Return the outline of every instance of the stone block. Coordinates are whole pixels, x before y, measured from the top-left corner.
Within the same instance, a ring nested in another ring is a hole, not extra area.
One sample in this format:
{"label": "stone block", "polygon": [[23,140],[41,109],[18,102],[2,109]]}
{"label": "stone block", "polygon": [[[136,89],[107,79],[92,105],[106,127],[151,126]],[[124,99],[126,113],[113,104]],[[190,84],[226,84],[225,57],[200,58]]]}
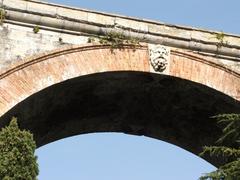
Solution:
{"label": "stone block", "polygon": [[87,21],[88,19],[88,13],[80,10],[74,10],[66,8],[60,7],[58,7],[57,10],[57,16],[59,16],[59,18],[64,18],[64,17],[72,19],[75,19],[79,21]]}
{"label": "stone block", "polygon": [[114,25],[115,21],[115,17],[108,16],[94,13],[89,12],[88,15],[88,22],[93,23],[101,24],[104,25],[108,26],[112,25],[110,26]]}
{"label": "stone block", "polygon": [[212,33],[206,32],[200,32],[197,30],[193,30],[189,33],[191,33],[190,36],[191,34],[191,39],[194,39],[200,41],[211,42],[216,43],[219,41],[216,39],[216,35]]}
{"label": "stone block", "polygon": [[45,4],[30,2],[27,3],[27,8],[26,10],[28,11],[35,12],[43,14],[47,14],[53,16],[55,16],[57,13],[57,7],[55,6],[53,6]]}
{"label": "stone block", "polygon": [[157,34],[162,35],[170,36],[172,37],[188,39],[190,40],[191,36],[191,32],[189,31],[183,30],[179,28],[175,27],[168,26],[163,24],[162,25],[160,24],[148,24],[149,33]]}
{"label": "stone block", "polygon": [[44,26],[54,27],[55,28],[62,29],[64,26],[64,20],[50,17],[42,16],[40,20],[40,24],[44,24]]}
{"label": "stone block", "polygon": [[116,26],[127,28],[132,29],[136,31],[143,32],[141,31],[145,32],[148,32],[148,27],[147,23],[146,23],[139,21],[132,20],[118,17],[116,17],[115,22]]}
{"label": "stone block", "polygon": [[8,0],[6,1],[7,0],[3,1],[3,6],[14,8],[25,10],[27,9],[27,3],[29,2],[25,1],[17,1],[17,2],[16,4],[16,0]]}

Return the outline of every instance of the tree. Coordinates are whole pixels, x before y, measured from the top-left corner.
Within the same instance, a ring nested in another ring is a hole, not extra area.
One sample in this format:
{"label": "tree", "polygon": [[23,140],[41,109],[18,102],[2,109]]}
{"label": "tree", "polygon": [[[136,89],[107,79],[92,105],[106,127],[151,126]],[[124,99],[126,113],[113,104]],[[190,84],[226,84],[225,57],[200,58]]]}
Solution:
{"label": "tree", "polygon": [[200,180],[240,180],[240,114],[222,114],[224,115],[220,115],[213,117],[216,118],[219,125],[222,126],[222,136],[218,139],[216,143],[218,145],[214,146],[207,146],[203,148],[203,152],[199,156],[203,156],[207,154],[211,156],[218,157],[224,160],[225,163],[216,170],[201,177],[200,176]]}
{"label": "tree", "polygon": [[18,126],[17,119],[13,117],[10,123],[7,127],[1,129],[0,134],[0,180],[36,180],[39,172],[37,161],[36,163],[37,158],[34,154],[36,148],[36,144],[33,138],[33,135],[28,131],[24,130],[20,130]]}

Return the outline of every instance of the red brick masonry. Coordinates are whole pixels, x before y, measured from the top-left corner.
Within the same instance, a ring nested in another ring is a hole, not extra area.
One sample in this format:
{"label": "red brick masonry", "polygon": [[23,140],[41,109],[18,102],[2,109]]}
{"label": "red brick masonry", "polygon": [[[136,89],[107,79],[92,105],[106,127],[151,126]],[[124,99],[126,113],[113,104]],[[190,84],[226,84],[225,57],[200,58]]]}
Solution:
{"label": "red brick masonry", "polygon": [[[112,53],[110,47],[101,45],[87,44],[88,45],[74,46],[70,46],[66,48],[56,50],[20,61],[16,64],[11,65],[7,69],[0,71],[0,117],[18,103],[35,93],[54,84],[76,77],[89,74],[112,71],[135,71],[150,72],[150,67],[148,49],[146,45],[133,49],[129,46],[126,46],[123,50],[115,49]],[[213,88],[226,94],[240,101],[240,74],[229,69],[220,64],[216,63],[217,61],[212,58],[202,56],[189,52],[175,49],[171,51],[171,55],[169,69],[169,75],[178,77],[200,83]]]}

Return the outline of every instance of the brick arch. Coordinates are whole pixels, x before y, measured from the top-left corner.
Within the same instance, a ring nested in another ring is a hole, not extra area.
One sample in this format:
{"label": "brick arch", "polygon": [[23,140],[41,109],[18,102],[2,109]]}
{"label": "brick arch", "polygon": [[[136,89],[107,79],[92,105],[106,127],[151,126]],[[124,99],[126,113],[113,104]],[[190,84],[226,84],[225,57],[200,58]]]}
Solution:
{"label": "brick arch", "polygon": [[127,45],[124,50],[115,49],[113,53],[110,46],[94,45],[84,45],[82,46],[72,46],[65,48],[56,50],[31,58],[24,60],[12,65],[3,71],[0,75],[0,116],[2,115],[15,105],[23,100],[27,97],[49,86],[72,78],[89,74],[111,71],[125,71],[129,70],[134,71],[144,71],[149,72],[149,68],[147,46],[143,46],[133,49]]}
{"label": "brick arch", "polygon": [[[140,46],[135,49],[127,45],[122,49],[116,49],[112,53],[109,46],[89,45],[73,46],[54,51],[21,61],[5,70],[0,74],[0,126],[4,125],[12,115],[16,115],[25,120],[22,124],[36,134],[38,145],[40,146],[58,139],[81,133],[113,131],[152,137],[170,142],[198,155],[202,145],[212,143],[218,134],[220,130],[209,120],[209,116],[224,112],[240,112],[240,105],[237,99],[239,94],[239,74],[200,56],[179,50],[172,50],[169,66],[169,71],[164,75],[153,73],[151,71],[147,46]],[[218,79],[220,73],[225,77],[224,81],[235,82],[233,90],[221,85]],[[78,106],[83,106],[80,114],[73,112]],[[90,117],[86,112],[90,113],[92,106],[95,113],[95,117]],[[219,165],[219,160],[208,160],[215,165]],[[103,111],[107,112],[112,111],[109,115],[101,115]],[[71,115],[70,120],[65,122],[66,115]],[[49,94],[53,96],[49,99],[43,99]],[[78,94],[78,103],[73,101]],[[82,119],[81,122],[76,122],[76,117]],[[37,107],[37,110],[32,110],[31,107]],[[211,79],[204,78],[207,74]],[[92,104],[87,104],[89,98]],[[61,102],[68,102],[66,106]],[[61,113],[49,113],[48,111]],[[120,100],[120,104],[115,103]],[[44,118],[40,118],[45,113]],[[184,128],[188,129],[185,133]],[[35,121],[32,119],[40,119]]]}
{"label": "brick arch", "polygon": [[[95,73],[113,71],[132,71],[151,72],[148,54],[148,50],[147,46],[140,46],[133,50],[131,46],[125,46],[124,50],[115,49],[113,53],[110,51],[110,47],[106,45],[88,45],[75,46],[71,46],[43,54],[20,61],[8,67],[0,73],[0,116],[27,97],[47,87],[65,80],[84,75]],[[180,50],[171,50],[171,56],[169,64],[169,71],[164,74],[185,79],[205,85],[224,93],[232,97],[237,100],[240,100],[240,74],[222,65],[202,56]]]}
{"label": "brick arch", "polygon": [[205,57],[201,55],[197,55],[193,53],[184,51],[182,50],[176,49],[171,51],[171,55],[170,70],[169,75],[185,79],[202,84],[217,90],[226,94],[239,101],[240,99],[240,73],[235,71],[223,64],[218,61],[213,57]]}

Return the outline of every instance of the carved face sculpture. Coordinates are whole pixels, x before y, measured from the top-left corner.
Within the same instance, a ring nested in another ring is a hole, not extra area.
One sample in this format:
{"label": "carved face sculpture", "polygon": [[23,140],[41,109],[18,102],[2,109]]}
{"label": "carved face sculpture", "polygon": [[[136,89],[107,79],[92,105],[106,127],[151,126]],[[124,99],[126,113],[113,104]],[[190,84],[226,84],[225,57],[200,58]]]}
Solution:
{"label": "carved face sculpture", "polygon": [[150,54],[151,64],[155,71],[161,72],[165,70],[167,66],[168,62],[169,51],[168,48],[165,47],[160,45],[155,45],[157,46],[152,46],[150,50]]}

